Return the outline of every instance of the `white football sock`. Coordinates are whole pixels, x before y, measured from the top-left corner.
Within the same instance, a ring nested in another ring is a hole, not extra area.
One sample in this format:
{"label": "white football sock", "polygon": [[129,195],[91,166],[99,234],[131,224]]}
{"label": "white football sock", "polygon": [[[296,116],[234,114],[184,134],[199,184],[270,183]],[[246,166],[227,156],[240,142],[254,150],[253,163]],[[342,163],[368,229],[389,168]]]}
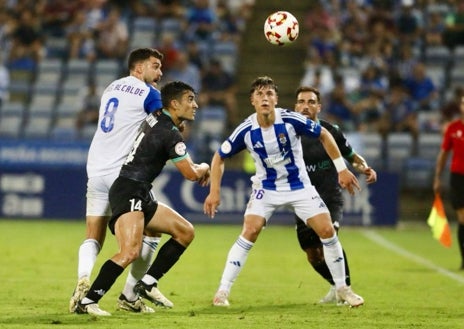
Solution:
{"label": "white football sock", "polygon": [[90,278],[91,273],[96,261],[96,257],[100,251],[101,247],[97,240],[93,239],[85,239],[82,243],[79,249],[78,256],[78,279],[85,277]]}
{"label": "white football sock", "polygon": [[220,283],[219,290],[224,290],[229,292],[235,280],[241,271],[247,259],[250,250],[254,244],[241,236],[240,235],[229,251],[225,267],[222,276]]}
{"label": "white football sock", "polygon": [[154,254],[159,244],[161,237],[150,237],[144,236],[141,250],[139,258],[138,258],[131,264],[127,279],[124,288],[122,292],[127,299],[127,300],[132,301],[136,300],[137,296],[133,289],[138,280],[142,278],[149,267],[151,263]]}
{"label": "white football sock", "polygon": [[327,239],[320,239],[323,245],[324,258],[329,269],[337,289],[345,285],[345,269],[343,253],[342,247],[338,239],[337,234],[332,237]]}

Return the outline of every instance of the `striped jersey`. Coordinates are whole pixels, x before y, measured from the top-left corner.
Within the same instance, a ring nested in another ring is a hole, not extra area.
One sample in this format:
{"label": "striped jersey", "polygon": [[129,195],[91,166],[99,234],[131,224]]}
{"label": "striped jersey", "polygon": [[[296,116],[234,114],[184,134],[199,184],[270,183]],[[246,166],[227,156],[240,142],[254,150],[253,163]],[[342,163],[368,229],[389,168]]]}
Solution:
{"label": "striped jersey", "polygon": [[153,112],[162,108],[161,95],[159,91],[152,86],[137,78],[132,76],[126,76],[126,77],[113,81],[105,90],[102,95],[97,129],[92,140],[88,154],[87,165],[87,174],[89,178],[91,177],[107,175],[115,171],[119,171],[132,147],[138,129],[148,114]]}
{"label": "striped jersey", "polygon": [[317,123],[296,112],[290,111],[280,108],[275,108],[275,122],[271,127],[261,128],[258,123],[256,113],[251,115],[241,123],[221,146],[218,152],[221,158],[229,158],[246,148],[254,160],[256,172],[251,178],[254,188],[260,188],[279,191],[288,191],[301,189],[311,184],[304,162],[300,135],[305,135],[319,138],[321,131],[321,126]]}

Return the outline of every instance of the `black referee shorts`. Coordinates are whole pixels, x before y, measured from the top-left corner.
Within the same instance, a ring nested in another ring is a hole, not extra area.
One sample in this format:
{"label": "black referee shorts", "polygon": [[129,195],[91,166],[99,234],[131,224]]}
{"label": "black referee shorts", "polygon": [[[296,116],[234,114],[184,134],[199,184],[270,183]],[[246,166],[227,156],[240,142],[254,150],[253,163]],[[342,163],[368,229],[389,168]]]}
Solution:
{"label": "black referee shorts", "polygon": [[450,198],[452,206],[455,210],[459,209],[464,208],[464,175],[455,173],[451,173],[450,178]]}
{"label": "black referee shorts", "polygon": [[141,182],[119,176],[112,185],[109,192],[109,199],[112,212],[112,216],[108,225],[109,225],[110,230],[114,235],[114,227],[116,222],[120,216],[126,213],[136,211],[142,211],[144,214],[145,227],[152,218],[156,211],[158,204],[151,193],[152,185],[149,183]]}

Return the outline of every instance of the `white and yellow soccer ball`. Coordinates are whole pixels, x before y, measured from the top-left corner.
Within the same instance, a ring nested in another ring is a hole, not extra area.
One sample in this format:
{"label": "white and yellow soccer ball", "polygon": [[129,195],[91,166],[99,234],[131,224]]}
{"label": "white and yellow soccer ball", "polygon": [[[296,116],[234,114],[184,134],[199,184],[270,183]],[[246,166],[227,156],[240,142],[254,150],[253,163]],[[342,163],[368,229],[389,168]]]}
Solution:
{"label": "white and yellow soccer ball", "polygon": [[276,45],[281,46],[292,43],[297,39],[299,32],[299,24],[297,19],[290,13],[286,11],[278,11],[269,15],[266,19],[264,25],[264,34],[267,40],[272,44]]}

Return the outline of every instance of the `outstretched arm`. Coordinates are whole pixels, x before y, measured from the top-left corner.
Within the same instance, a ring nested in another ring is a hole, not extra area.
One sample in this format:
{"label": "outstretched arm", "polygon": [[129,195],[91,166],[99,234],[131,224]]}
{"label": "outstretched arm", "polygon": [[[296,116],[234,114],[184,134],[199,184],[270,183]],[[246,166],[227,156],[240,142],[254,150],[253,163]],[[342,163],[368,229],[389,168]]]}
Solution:
{"label": "outstretched arm", "polygon": [[220,193],[222,177],[224,172],[224,161],[216,151],[213,157],[211,164],[211,174],[210,193],[206,198],[204,202],[204,213],[208,215],[210,218],[214,218],[215,213],[217,212],[217,208],[220,204]]}

